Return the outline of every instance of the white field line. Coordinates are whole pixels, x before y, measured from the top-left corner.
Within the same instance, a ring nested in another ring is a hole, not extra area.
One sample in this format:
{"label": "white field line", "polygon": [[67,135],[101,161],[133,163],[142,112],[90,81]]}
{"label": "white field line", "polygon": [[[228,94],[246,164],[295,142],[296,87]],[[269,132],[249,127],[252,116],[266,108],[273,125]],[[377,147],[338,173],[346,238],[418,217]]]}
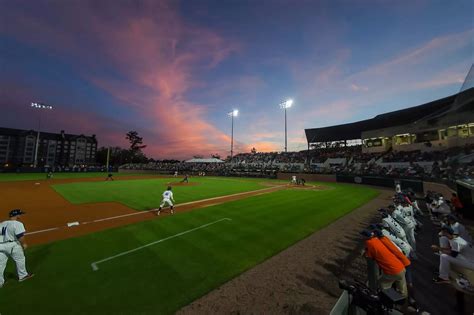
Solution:
{"label": "white field line", "polygon": [[197,227],[177,234],[158,240],[136,248],[131,250],[126,251],[113,256],[108,257],[104,259],[91,263],[91,267],[93,271],[95,271],[99,270],[98,265],[98,264],[106,262],[129,254],[140,250],[147,247],[178,237],[192,232],[197,230],[202,229],[217,223],[224,221],[229,221],[233,220],[229,218],[224,218],[219,220],[208,223]]}
{"label": "white field line", "polygon": [[46,232],[59,229],[59,227],[53,227],[55,228],[51,228],[37,231],[25,233],[25,235],[30,235],[40,233]]}
{"label": "white field line", "polygon": [[[175,205],[175,209],[184,206],[196,204],[203,203],[214,200],[225,199],[242,195],[251,194],[255,196],[264,194],[271,190],[276,190],[277,188],[286,187],[284,186],[272,186],[272,187],[244,192],[234,194],[221,196],[189,202],[179,204]],[[103,218],[90,221],[81,222],[80,225],[82,225],[94,223],[111,220],[132,216],[138,215],[142,215],[146,213],[152,212],[155,210],[147,210],[145,211],[139,211],[131,213],[110,217]],[[29,235],[34,234],[46,232],[58,229],[63,227],[56,227],[54,228],[48,229],[26,233],[25,235]],[[220,203],[215,203],[212,205],[216,205]],[[255,192],[260,192],[256,194]]]}

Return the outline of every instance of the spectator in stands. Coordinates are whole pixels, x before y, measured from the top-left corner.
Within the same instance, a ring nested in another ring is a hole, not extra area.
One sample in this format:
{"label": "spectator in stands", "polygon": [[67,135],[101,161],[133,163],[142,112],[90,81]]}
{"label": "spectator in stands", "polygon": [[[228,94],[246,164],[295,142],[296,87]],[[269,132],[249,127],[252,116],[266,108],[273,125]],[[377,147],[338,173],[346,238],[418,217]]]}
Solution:
{"label": "spectator in stands", "polygon": [[406,271],[403,263],[391,252],[387,248],[370,230],[364,230],[360,233],[366,238],[365,243],[365,252],[366,256],[376,261],[382,272],[382,275],[379,280],[379,284],[382,289],[389,289],[394,285],[403,297],[407,297],[408,295],[405,275]]}
{"label": "spectator in stands", "polygon": [[462,216],[463,214],[463,209],[464,207],[457,195],[456,193],[452,193],[451,202],[455,214],[459,216]]}
{"label": "spectator in stands", "polygon": [[[460,237],[455,235],[453,229],[448,226],[444,226],[441,231],[442,235],[448,238],[450,247],[449,249],[443,249],[441,252],[439,270],[439,275],[432,280],[436,283],[449,283],[450,280],[449,276],[452,264],[471,270],[474,270],[474,250],[465,240]],[[435,245],[431,247],[436,251],[441,250]]]}

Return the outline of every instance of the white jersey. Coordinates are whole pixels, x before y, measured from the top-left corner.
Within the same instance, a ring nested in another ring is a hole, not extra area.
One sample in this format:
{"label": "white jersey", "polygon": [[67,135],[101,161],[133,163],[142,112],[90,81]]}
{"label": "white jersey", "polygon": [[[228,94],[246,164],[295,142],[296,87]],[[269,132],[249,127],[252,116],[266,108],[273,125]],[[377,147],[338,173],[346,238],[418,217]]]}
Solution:
{"label": "white jersey", "polygon": [[1,223],[0,224],[0,243],[2,243],[18,241],[18,238],[22,236],[26,231],[24,226],[21,222],[14,220],[8,220]]}
{"label": "white jersey", "polygon": [[458,222],[456,222],[450,226],[453,229],[454,233],[455,234],[459,236],[463,239],[468,243],[472,243],[472,238],[471,236],[464,226]]}
{"label": "white jersey", "polygon": [[417,201],[415,200],[413,200],[412,203],[414,211],[414,213],[421,215],[423,214],[423,213],[419,207]]}
{"label": "white jersey", "polygon": [[386,229],[382,229],[382,234],[391,240],[401,251],[406,257],[409,257],[410,254],[412,249],[410,245],[406,242],[399,238],[397,236]]}
{"label": "white jersey", "polygon": [[391,215],[391,217],[395,219],[403,228],[412,226],[411,225],[411,221],[407,218],[405,217],[403,212],[402,211],[403,207],[400,206],[396,208]]}
{"label": "white jersey", "polygon": [[463,238],[459,237],[454,237],[453,239],[449,240],[449,243],[452,250],[459,253],[457,257],[458,258],[465,260],[474,261],[474,248],[471,247]]}
{"label": "white jersey", "polygon": [[391,231],[399,238],[405,241],[407,241],[406,234],[403,228],[397,222],[393,217],[389,216],[388,216],[382,220]]}
{"label": "white jersey", "polygon": [[408,205],[409,206],[403,207],[402,212],[403,216],[404,214],[405,219],[410,221],[412,226],[416,226],[416,221],[414,215],[414,209],[412,206]]}
{"label": "white jersey", "polygon": [[399,183],[397,183],[395,187],[396,194],[397,193],[401,193],[401,187]]}
{"label": "white jersey", "polygon": [[162,194],[163,200],[171,200],[173,199],[173,195],[172,191],[168,190],[167,190]]}

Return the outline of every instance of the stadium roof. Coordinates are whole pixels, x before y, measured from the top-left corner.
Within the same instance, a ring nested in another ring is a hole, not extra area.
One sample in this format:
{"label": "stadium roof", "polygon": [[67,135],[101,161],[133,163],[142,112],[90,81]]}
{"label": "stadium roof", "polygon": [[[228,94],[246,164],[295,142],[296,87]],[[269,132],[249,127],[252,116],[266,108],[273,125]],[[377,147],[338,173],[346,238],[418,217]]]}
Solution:
{"label": "stadium roof", "polygon": [[[468,110],[471,111],[474,106],[474,87],[457,94],[417,106],[378,115],[374,118],[351,123],[319,128],[305,129],[306,136],[308,143],[325,142],[338,141],[356,139],[361,139],[362,133],[366,131],[374,130],[404,125],[416,122],[426,118],[435,119],[435,117],[445,116],[447,113],[455,111],[455,112]],[[461,103],[455,101],[461,99],[466,100]]]}

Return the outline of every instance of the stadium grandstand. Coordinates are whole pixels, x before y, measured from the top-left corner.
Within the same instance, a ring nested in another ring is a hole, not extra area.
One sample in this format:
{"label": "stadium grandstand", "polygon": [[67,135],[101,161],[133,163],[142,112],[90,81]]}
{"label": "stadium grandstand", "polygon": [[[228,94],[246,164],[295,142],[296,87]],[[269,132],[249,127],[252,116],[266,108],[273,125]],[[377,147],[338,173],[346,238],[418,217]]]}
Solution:
{"label": "stadium grandstand", "polygon": [[379,115],[371,119],[345,124],[320,128],[305,129],[308,145],[308,149],[318,147],[325,147],[338,142],[344,145],[361,144],[363,153],[381,153],[391,151],[412,151],[416,150],[425,151],[435,151],[474,143],[474,87],[466,82],[471,82],[474,75],[472,66],[460,93],[421,105]]}

